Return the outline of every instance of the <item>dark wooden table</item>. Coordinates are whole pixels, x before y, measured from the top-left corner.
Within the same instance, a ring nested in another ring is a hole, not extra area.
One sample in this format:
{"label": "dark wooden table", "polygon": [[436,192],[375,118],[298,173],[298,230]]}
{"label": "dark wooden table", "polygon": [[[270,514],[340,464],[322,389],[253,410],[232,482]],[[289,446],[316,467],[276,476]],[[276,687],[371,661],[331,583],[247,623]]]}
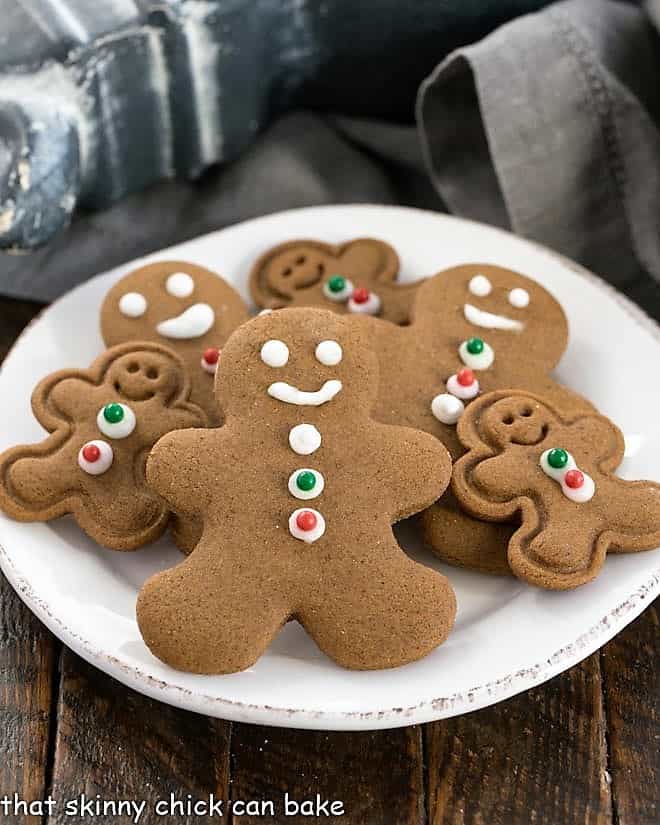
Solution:
{"label": "dark wooden table", "polygon": [[[518,825],[658,825],[660,788],[660,694],[658,688],[658,603],[649,606],[641,616],[599,652],[544,685],[482,711],[431,724],[375,733],[331,733],[288,730],[227,723],[171,708],[134,693],[85,663],[60,644],[25,608],[3,578],[0,582],[0,822],[52,825],[84,821],[98,825],[132,822],[131,815],[66,817],[65,801],[86,799],[146,801],[139,823],[283,823],[336,822],[345,825]],[[173,793],[178,800],[203,799],[274,801],[279,814],[224,817],[191,815],[157,816],[153,805]],[[35,304],[0,299],[0,357],[40,307]],[[282,799],[286,791],[295,799],[342,800],[345,813],[339,817],[282,817]],[[50,814],[4,815],[1,801],[6,794],[13,805],[14,793],[21,800],[45,800],[50,793],[59,806]]]}

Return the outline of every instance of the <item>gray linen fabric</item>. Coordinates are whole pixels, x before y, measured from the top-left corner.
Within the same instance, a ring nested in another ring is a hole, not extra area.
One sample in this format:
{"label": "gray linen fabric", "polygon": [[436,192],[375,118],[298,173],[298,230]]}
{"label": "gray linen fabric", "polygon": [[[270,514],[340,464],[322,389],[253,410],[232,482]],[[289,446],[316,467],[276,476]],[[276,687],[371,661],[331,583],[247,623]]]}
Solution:
{"label": "gray linen fabric", "polygon": [[660,134],[658,130],[660,53],[657,34],[640,8],[603,0],[569,0],[510,22],[477,44],[458,50],[444,60],[419,90],[418,118],[430,175],[451,212],[498,225],[541,242],[577,260],[637,298],[659,295],[648,283],[648,275],[660,281]]}
{"label": "gray linen fabric", "polygon": [[[340,202],[402,203],[451,212],[509,228],[567,254],[602,275],[660,319],[660,117],[660,58],[659,37],[640,8],[607,0],[570,0],[512,21],[473,46],[458,50],[444,60],[420,90],[417,127],[364,119],[295,112],[274,123],[236,163],[209,171],[199,182],[165,182],[126,198],[105,212],[78,212],[70,229],[45,249],[29,255],[0,255],[0,293],[48,301],[96,273],[143,254],[250,217],[291,207]],[[660,21],[660,0],[653,0],[648,9]]]}

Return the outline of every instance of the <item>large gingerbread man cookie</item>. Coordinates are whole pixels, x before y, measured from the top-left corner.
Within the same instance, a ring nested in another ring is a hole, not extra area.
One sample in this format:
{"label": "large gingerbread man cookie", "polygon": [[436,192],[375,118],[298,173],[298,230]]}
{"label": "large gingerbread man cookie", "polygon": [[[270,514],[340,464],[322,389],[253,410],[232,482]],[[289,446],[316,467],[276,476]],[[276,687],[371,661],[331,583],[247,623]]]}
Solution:
{"label": "large gingerbread man cookie", "polygon": [[61,370],[43,379],[32,394],[32,406],[36,418],[51,435],[40,443],[14,447],[0,456],[0,508],[19,521],[47,521],[71,512],[84,531],[101,545],[117,550],[132,550],[158,537],[168,524],[169,508],[146,484],[145,468],[148,452],[162,435],[173,429],[206,425],[206,416],[202,410],[188,401],[190,386],[181,360],[168,350],[153,343],[119,345],[105,352],[87,369]]}
{"label": "large gingerbread man cookie", "polygon": [[185,562],[148,580],[138,598],[137,614],[142,635],[154,654],[173,667],[200,673],[229,673],[252,666],[289,618],[298,620],[326,654],[343,666],[356,669],[392,667],[423,657],[444,640],[454,621],[455,597],[444,576],[409,559],[397,544],[390,525],[430,504],[446,488],[451,468],[448,452],[436,439],[412,429],[375,423],[370,412],[377,388],[378,367],[363,331],[338,315],[317,309],[289,309],[258,317],[239,328],[225,345],[216,381],[216,397],[226,416],[223,428],[169,433],[154,447],[147,465],[148,481],[178,513],[204,525],[201,539]]}
{"label": "large gingerbread man cookie", "polygon": [[390,245],[380,240],[362,237],[336,246],[315,240],[294,240],[279,245],[265,252],[253,266],[249,281],[252,298],[259,307],[272,308],[314,306],[332,310],[340,314],[349,313],[374,315],[397,324],[407,323],[417,284],[399,283],[396,279],[399,269],[399,257]]}
{"label": "large gingerbread man cookie", "polygon": [[191,384],[191,400],[204,409],[213,425],[222,423],[213,396],[213,380],[221,348],[232,331],[248,318],[247,306],[236,291],[218,275],[200,266],[180,261],[158,261],[132,271],[115,284],[106,296],[101,309],[101,332],[107,346],[130,341],[154,341],[175,350],[185,363]]}
{"label": "large gingerbread man cookie", "polygon": [[515,575],[543,588],[564,589],[580,586],[596,577],[608,552],[630,552],[660,547],[660,484],[648,481],[625,481],[612,474],[623,458],[624,444],[620,431],[606,418],[598,414],[559,410],[555,405],[532,394],[503,391],[487,394],[469,407],[458,425],[458,435],[468,452],[455,464],[451,486],[461,504],[478,517],[499,520],[515,518],[522,522],[508,543],[509,564]]}
{"label": "large gingerbread man cookie", "polygon": [[[533,391],[567,408],[593,409],[586,400],[557,383],[550,374],[564,351],[568,338],[568,327],[564,312],[553,296],[533,280],[510,270],[488,264],[469,264],[448,269],[421,283],[418,288],[410,325],[399,328],[376,319],[362,319],[381,364],[381,384],[375,411],[376,420],[419,428],[440,438],[455,459],[464,452],[456,433],[456,424],[466,407],[478,396],[499,388],[517,388]],[[492,572],[508,572],[506,546],[513,527],[478,522],[466,516],[449,494],[423,514],[422,523],[426,542],[444,560],[474,569]]]}

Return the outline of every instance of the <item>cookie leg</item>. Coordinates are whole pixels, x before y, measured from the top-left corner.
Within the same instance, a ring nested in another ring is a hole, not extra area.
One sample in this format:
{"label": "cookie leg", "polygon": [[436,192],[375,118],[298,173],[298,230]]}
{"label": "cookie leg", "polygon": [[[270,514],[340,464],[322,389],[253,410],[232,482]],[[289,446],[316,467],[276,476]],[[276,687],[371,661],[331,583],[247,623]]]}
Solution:
{"label": "cookie leg", "polygon": [[453,625],[456,609],[455,596],[446,578],[440,574],[412,561],[397,548],[387,561],[379,551],[377,559],[359,559],[357,564],[343,564],[334,571],[326,570],[311,582],[309,598],[295,615],[321,649],[332,659],[346,668],[360,670],[396,667],[424,657],[445,639]]}
{"label": "cookie leg", "polygon": [[569,532],[565,523],[559,521],[547,525],[542,529],[531,528],[525,524],[514,534],[509,545],[509,563],[514,575],[532,584],[546,589],[561,590],[570,589],[586,583],[596,577],[604,562],[608,543],[603,540],[603,534],[598,527],[590,532],[585,529]]}
{"label": "cookie leg", "polygon": [[139,594],[137,605],[137,620],[144,640],[154,655],[175,669],[202,674],[226,674],[246,669],[255,663],[289,617],[289,606],[283,593],[275,590],[276,581],[268,581],[268,571],[255,571],[247,559],[233,563],[220,560],[220,547],[214,554],[204,539],[183,563],[148,580]]}

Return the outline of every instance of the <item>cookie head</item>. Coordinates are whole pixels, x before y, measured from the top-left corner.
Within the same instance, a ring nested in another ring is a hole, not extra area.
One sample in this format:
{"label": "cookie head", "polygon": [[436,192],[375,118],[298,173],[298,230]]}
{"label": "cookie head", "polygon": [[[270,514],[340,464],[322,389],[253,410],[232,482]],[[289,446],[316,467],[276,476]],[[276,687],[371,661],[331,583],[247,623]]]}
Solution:
{"label": "cookie head", "polygon": [[295,410],[304,410],[307,417],[340,415],[356,405],[363,405],[368,409],[377,389],[377,362],[364,339],[364,333],[359,327],[330,312],[312,308],[279,310],[257,317],[237,330],[224,347],[216,379],[216,396],[226,414],[275,417],[288,415]]}
{"label": "cookie head", "polygon": [[110,364],[107,374],[107,380],[121,399],[134,402],[144,401],[157,397],[161,398],[166,403],[178,396],[184,391],[184,374],[179,363],[164,350],[137,349],[119,357]]}
{"label": "cookie head", "polygon": [[484,409],[478,420],[478,430],[483,440],[501,451],[511,444],[527,446],[537,445],[544,441],[557,421],[555,415],[546,405],[531,397],[523,395],[512,395],[502,398]]}
{"label": "cookie head", "polygon": [[291,241],[269,250],[254,265],[250,278],[250,286],[255,302],[260,306],[275,308],[291,305],[320,306],[341,313],[345,312],[378,315],[383,311],[382,291],[395,280],[399,266],[398,256],[392,247],[380,240],[365,238],[334,246],[318,241],[307,240]]}
{"label": "cookie head", "polygon": [[123,277],[107,294],[101,310],[101,327],[104,340],[109,345],[135,340],[147,340],[169,345],[180,351],[193,350],[202,354],[207,347],[221,344],[229,334],[246,316],[246,309],[240,296],[218,275],[202,267],[182,261],[160,261],[140,268]]}
{"label": "cookie head", "polygon": [[508,269],[486,264],[469,264],[446,270],[426,281],[419,291],[414,318],[423,323],[435,325],[445,333],[467,341],[474,339],[485,341],[496,352],[516,352],[540,362],[549,369],[557,363],[565,349],[568,337],[568,326],[564,312],[554,297],[538,283],[523,275]]}

